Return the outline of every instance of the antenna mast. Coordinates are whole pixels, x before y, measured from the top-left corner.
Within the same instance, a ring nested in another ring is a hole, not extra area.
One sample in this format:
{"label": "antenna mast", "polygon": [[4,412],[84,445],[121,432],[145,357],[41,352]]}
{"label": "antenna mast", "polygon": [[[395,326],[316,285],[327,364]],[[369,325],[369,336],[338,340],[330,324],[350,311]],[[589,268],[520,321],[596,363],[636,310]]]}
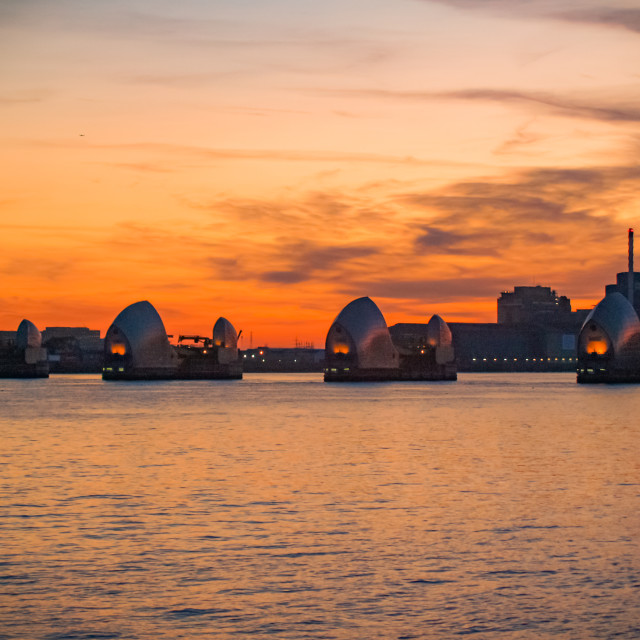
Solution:
{"label": "antenna mast", "polygon": [[632,306],[634,305],[634,256],[634,232],[633,228],[629,228],[628,234],[629,240],[628,273],[628,294],[627,296],[629,301]]}

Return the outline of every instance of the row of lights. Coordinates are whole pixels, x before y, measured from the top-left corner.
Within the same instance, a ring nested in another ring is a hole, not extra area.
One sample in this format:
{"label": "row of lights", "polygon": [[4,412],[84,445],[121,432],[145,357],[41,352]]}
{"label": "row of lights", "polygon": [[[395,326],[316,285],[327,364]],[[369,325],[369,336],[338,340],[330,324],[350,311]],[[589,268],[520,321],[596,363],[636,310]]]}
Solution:
{"label": "row of lights", "polygon": [[[263,355],[264,353],[265,352],[261,351],[260,350],[259,355]],[[248,357],[247,354],[244,354],[243,357],[244,358],[246,359]],[[255,358],[255,354],[253,354],[252,353],[251,358]],[[297,363],[297,359],[294,359],[293,363]],[[266,361],[263,357],[262,362],[266,362]],[[281,360],[278,360],[278,362],[281,362]]]}
{"label": "row of lights", "polygon": [[[540,362],[563,361],[573,362],[575,358],[559,358],[557,357],[553,358],[550,357],[546,358],[531,358],[533,359],[527,358],[523,360],[527,362],[531,361],[536,362]],[[486,358],[482,358],[483,362],[491,361],[491,358]],[[475,362],[479,360],[479,359],[475,357],[471,359]],[[492,361],[496,362],[500,359],[494,357]],[[504,362],[510,361],[508,358],[503,358]],[[513,362],[516,362],[520,359],[516,358],[513,358]],[[575,360],[577,363],[577,358]]]}

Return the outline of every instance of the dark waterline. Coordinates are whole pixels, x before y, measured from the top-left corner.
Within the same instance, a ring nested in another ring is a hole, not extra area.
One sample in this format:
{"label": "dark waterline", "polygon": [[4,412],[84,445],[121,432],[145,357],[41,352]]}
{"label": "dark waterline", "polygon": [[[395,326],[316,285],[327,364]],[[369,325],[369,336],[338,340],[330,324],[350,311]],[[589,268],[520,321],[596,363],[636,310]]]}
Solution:
{"label": "dark waterline", "polygon": [[321,374],[246,374],[244,381],[108,383],[93,375],[53,376],[48,380],[0,380],[0,639],[179,638],[456,638],[640,638],[640,465],[638,461],[640,386],[586,387],[575,384],[575,374],[548,374],[461,374],[456,383],[323,384]]}

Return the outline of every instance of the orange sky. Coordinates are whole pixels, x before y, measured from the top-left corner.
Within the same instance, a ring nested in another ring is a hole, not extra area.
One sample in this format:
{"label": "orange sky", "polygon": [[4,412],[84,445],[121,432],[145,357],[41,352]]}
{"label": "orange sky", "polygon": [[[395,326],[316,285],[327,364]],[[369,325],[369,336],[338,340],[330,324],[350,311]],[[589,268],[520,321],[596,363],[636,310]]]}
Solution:
{"label": "orange sky", "polygon": [[516,285],[542,284],[572,298],[573,308],[593,306],[626,264],[626,231],[640,220],[640,11],[636,1],[452,0],[199,1],[129,0],[5,0],[0,6],[0,131],[2,239],[0,329],[15,329],[24,316],[39,326],[82,325],[105,331],[121,308],[146,298],[158,309],[169,332],[207,333],[222,314],[257,345],[292,346],[296,338],[322,346],[331,321],[348,301],[367,294],[379,305],[388,322],[425,321],[435,312],[448,321],[495,321],[496,297]]}

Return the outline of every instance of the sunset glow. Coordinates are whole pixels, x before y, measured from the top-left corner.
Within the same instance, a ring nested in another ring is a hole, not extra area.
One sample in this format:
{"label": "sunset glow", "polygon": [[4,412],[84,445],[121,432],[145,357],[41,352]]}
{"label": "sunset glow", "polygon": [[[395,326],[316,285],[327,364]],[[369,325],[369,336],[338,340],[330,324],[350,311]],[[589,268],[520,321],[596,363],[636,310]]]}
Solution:
{"label": "sunset glow", "polygon": [[2,297],[0,329],[15,329],[23,317],[39,326],[87,326],[104,332],[121,309],[138,300],[150,300],[171,334],[210,335],[213,321],[223,314],[243,333],[239,346],[292,346],[297,339],[321,347],[334,316],[354,297],[371,296],[388,322],[426,322],[435,312],[447,321],[495,321],[498,293],[518,285],[543,284],[572,299],[573,309],[592,307],[627,263],[627,231],[640,217],[640,96],[638,78],[640,8],[635,0],[560,0],[552,5],[542,0],[368,0],[200,2],[59,0],[54,6],[41,0],[9,0],[0,5],[0,46],[3,74],[0,107],[2,174]]}

